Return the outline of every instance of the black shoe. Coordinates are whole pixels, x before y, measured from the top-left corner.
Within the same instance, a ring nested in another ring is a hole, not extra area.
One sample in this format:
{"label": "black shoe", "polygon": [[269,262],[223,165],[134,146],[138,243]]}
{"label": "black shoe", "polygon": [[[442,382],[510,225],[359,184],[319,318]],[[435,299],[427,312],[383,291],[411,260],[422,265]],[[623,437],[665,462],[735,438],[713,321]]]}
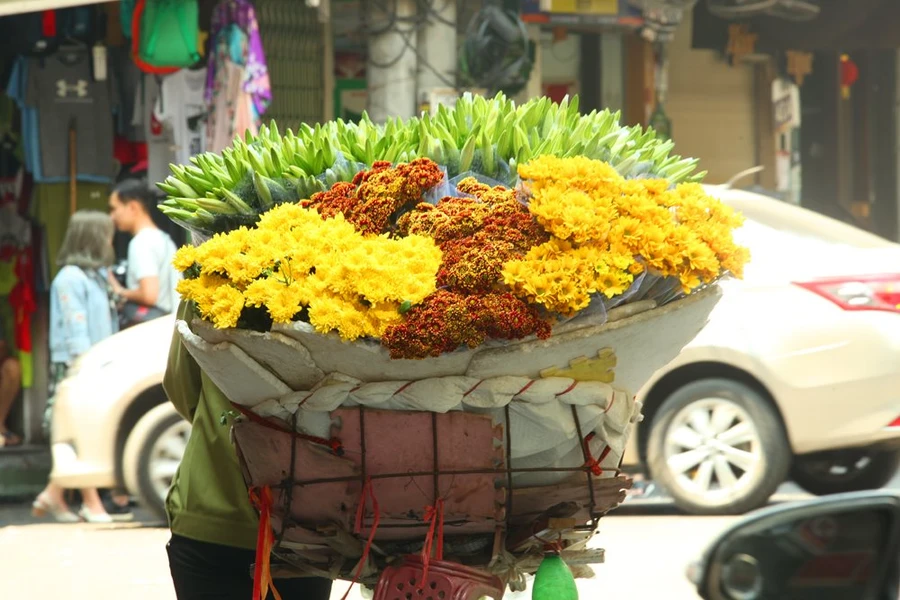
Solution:
{"label": "black shoe", "polygon": [[104,506],[107,512],[114,522],[129,522],[133,520],[134,516],[131,510],[128,506],[121,506],[110,500],[104,501]]}

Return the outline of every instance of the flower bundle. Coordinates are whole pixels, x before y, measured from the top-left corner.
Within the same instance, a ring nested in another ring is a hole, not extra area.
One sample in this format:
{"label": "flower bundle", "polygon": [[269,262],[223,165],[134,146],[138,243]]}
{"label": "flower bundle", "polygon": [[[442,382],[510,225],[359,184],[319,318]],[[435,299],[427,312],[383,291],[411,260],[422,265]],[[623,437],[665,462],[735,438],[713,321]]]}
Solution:
{"label": "flower bundle", "polygon": [[340,214],[326,219],[313,210],[294,204],[282,204],[265,213],[256,226],[217,235],[197,247],[185,246],[176,253],[175,266],[186,275],[177,288],[183,297],[196,303],[201,315],[220,328],[240,326],[267,329],[270,324],[306,320],[322,333],[335,332],[350,342],[360,337],[380,337],[389,326],[403,319],[401,311],[404,304],[419,303],[435,290],[435,275],[442,255],[430,238],[414,235],[398,238],[362,234]]}
{"label": "flower bundle", "polygon": [[672,189],[666,180],[644,179],[626,180],[607,164],[580,157],[562,159],[545,155],[520,168],[519,172],[530,192],[529,211],[553,237],[545,243],[531,248],[524,258],[507,262],[503,270],[503,282],[519,295],[554,312],[570,316],[587,307],[597,293],[612,298],[626,292],[637,274],[647,269],[660,276],[677,278],[684,293],[718,278],[726,271],[740,277],[749,255],[747,249],[734,244],[731,230],[742,225],[743,219],[729,207],[707,195],[699,184],[680,184]]}
{"label": "flower bundle", "polygon": [[607,163],[582,157],[543,156],[517,168],[523,184],[517,189],[486,185],[470,178],[457,183],[457,194],[430,204],[423,201],[425,193],[440,182],[445,174],[431,159],[420,159],[395,167],[383,162],[302,202],[281,204],[263,214],[255,226],[217,235],[198,247],[181,248],[175,264],[187,276],[178,287],[183,296],[196,302],[201,314],[220,328],[247,326],[265,329],[272,324],[305,320],[321,333],[336,332],[345,342],[364,337],[379,339],[393,358],[422,358],[484,343],[487,339],[512,340],[530,336],[549,337],[556,319],[573,316],[593,303],[622,296],[635,284],[635,276],[645,271],[677,280],[684,294],[729,272],[740,275],[748,253],[733,242],[731,230],[741,224],[741,217],[693,184],[670,185],[665,179],[625,179]]}

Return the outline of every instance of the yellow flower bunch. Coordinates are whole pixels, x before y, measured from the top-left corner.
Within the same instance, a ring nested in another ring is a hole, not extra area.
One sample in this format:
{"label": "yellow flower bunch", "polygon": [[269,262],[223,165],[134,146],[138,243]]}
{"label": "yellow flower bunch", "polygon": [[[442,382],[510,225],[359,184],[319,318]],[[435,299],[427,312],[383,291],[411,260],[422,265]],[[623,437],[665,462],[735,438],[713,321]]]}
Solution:
{"label": "yellow flower bunch", "polygon": [[554,236],[550,241],[532,249],[525,258],[505,263],[503,273],[504,282],[521,296],[562,314],[570,315],[587,306],[593,294],[601,293],[610,298],[624,293],[636,275],[646,268],[661,276],[678,278],[685,293],[722,275],[725,270],[740,278],[750,253],[733,242],[732,230],[742,224],[742,217],[727,206],[706,194],[700,184],[682,184],[671,190],[667,180],[624,180],[609,164],[581,157],[563,158],[544,156],[519,167],[519,173],[530,196],[529,210],[540,224]]}
{"label": "yellow flower bunch", "polygon": [[220,328],[235,327],[245,307],[264,307],[275,323],[290,323],[305,309],[311,324],[321,333],[337,331],[345,341],[367,336],[379,337],[388,326],[402,319],[400,308],[405,301],[415,305],[435,290],[436,273],[442,258],[441,252],[430,238],[414,235],[394,240],[386,236],[364,236],[340,215],[325,220],[315,211],[292,204],[282,204],[265,213],[254,229],[243,228],[215,236],[198,247],[185,246],[176,253],[174,264],[182,272],[198,271],[199,276],[181,280],[178,290],[185,298],[195,301],[201,314]]}
{"label": "yellow flower bunch", "polygon": [[634,279],[629,267],[636,264],[632,255],[610,251],[608,244],[591,242],[577,246],[555,237],[549,241],[531,249],[522,260],[509,261],[504,265],[503,274],[504,283],[513,289],[516,294],[532,303],[541,304],[549,310],[569,317],[590,305],[592,294],[602,293],[611,298],[625,292]]}
{"label": "yellow flower bunch", "polygon": [[531,196],[529,210],[547,231],[559,238],[579,243],[604,240],[615,217],[614,197],[625,180],[607,163],[580,157],[561,158],[553,156],[543,156],[519,167],[519,175],[527,184]]}

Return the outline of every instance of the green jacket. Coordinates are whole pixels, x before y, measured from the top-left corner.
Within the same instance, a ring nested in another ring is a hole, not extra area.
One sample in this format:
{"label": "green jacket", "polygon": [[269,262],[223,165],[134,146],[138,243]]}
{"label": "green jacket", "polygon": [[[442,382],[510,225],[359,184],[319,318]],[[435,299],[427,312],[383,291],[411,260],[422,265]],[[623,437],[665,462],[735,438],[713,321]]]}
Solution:
{"label": "green jacket", "polygon": [[[255,549],[259,517],[250,502],[234,447],[230,440],[230,426],[222,425],[220,420],[223,413],[233,408],[224,395],[201,370],[176,333],[173,337],[163,384],[168,397],[179,413],[192,424],[192,430],[184,457],[176,474],[166,504],[171,531],[175,534],[199,541],[249,549]],[[178,309],[178,318],[190,323],[195,316],[193,305],[182,301]]]}

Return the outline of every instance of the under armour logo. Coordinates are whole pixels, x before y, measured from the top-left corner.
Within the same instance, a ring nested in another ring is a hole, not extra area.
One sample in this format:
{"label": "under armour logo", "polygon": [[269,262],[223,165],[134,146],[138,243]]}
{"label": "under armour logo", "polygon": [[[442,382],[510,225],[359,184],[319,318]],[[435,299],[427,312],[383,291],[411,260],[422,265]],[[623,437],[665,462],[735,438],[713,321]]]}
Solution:
{"label": "under armour logo", "polygon": [[79,79],[76,84],[68,84],[63,78],[56,81],[57,91],[57,96],[62,98],[69,97],[70,92],[78,96],[76,97],[83,98],[88,95],[88,81]]}

